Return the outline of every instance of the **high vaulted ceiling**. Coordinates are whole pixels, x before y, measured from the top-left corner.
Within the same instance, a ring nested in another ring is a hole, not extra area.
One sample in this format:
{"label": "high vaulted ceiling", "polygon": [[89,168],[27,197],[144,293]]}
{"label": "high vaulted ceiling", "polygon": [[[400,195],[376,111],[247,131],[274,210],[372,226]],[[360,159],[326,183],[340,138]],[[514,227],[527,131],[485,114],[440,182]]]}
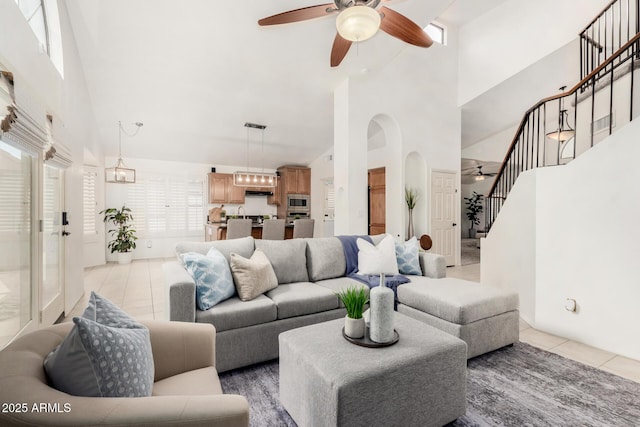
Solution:
{"label": "high vaulted ceiling", "polygon": [[[329,58],[335,31],[335,16],[297,23],[268,27],[257,26],[258,19],[280,12],[321,3],[313,0],[251,0],[224,2],[208,0],[67,0],[67,7],[92,104],[100,141],[106,156],[116,156],[119,119],[131,132],[133,122],[144,122],[144,127],[134,139],[123,138],[123,154],[125,158],[146,158],[230,165],[245,165],[248,139],[250,143],[250,166],[273,168],[283,164],[308,164],[333,145],[333,90],[345,77],[382,67],[406,49],[417,49],[380,32],[372,39],[353,47],[339,68],[329,68]],[[450,22],[464,22],[503,1],[449,0],[396,0],[386,4],[424,27],[453,3],[446,18]],[[244,122],[265,124],[265,155],[261,154],[259,133],[247,133]]]}

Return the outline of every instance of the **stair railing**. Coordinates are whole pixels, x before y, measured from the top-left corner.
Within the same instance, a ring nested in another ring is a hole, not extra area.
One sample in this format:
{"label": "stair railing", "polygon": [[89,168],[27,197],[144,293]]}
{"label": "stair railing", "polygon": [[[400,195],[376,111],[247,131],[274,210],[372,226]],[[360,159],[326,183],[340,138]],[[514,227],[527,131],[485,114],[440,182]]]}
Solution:
{"label": "stair railing", "polygon": [[[635,106],[634,70],[640,65],[640,32],[628,41],[572,88],[567,91],[541,100],[526,112],[519,126],[486,199],[485,230],[489,231],[520,173],[529,169],[566,164],[610,134],[617,128],[636,117],[640,109]],[[587,91],[581,91],[586,87]]]}
{"label": "stair railing", "polygon": [[[580,79],[583,79],[617,51],[636,34],[640,31],[640,0],[614,0],[605,7],[585,28],[580,34]],[[587,87],[581,87],[583,92]]]}

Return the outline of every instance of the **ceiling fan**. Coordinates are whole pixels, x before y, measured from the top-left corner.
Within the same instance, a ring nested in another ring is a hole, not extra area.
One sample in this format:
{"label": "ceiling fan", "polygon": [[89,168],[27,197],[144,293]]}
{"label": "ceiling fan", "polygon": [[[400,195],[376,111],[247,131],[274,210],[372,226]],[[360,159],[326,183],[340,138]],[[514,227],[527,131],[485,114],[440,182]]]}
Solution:
{"label": "ceiling fan", "polygon": [[384,6],[378,8],[381,2],[386,2],[390,0],[336,0],[332,3],[310,6],[281,13],[258,20],[259,26],[265,26],[289,23],[313,19],[338,13],[336,21],[337,32],[333,45],[331,55],[331,67],[336,67],[342,62],[353,42],[359,42],[369,39],[380,29],[390,35],[412,45],[427,48],[431,46],[433,42],[429,35],[418,25],[403,15]]}
{"label": "ceiling fan", "polygon": [[497,173],[485,173],[482,171],[483,165],[478,165],[474,167],[478,170],[471,172],[473,173],[465,173],[465,171],[462,172],[463,175],[466,175],[471,178],[469,179],[471,182],[476,181],[480,181],[484,180],[488,177],[493,177],[497,175]]}

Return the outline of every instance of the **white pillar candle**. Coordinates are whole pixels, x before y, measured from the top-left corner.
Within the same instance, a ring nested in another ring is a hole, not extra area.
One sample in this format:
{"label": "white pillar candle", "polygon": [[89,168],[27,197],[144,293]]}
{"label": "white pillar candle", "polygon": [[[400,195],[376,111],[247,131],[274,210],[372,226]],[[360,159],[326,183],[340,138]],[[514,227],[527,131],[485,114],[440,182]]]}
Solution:
{"label": "white pillar candle", "polygon": [[375,342],[382,343],[386,343],[392,341],[394,337],[394,324],[393,320],[394,312],[394,295],[393,291],[385,286],[385,279],[384,274],[380,274],[380,285],[370,290],[370,339]]}

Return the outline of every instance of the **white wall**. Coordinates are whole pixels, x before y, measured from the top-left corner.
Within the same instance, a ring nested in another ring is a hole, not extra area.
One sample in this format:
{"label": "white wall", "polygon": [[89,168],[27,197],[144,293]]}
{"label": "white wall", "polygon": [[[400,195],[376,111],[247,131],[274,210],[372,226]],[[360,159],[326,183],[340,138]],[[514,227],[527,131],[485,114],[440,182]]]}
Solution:
{"label": "white wall", "polygon": [[505,129],[504,129],[472,145],[462,149],[461,154],[462,158],[473,159],[484,161],[493,161],[502,162],[518,128],[518,123]]}
{"label": "white wall", "polygon": [[543,58],[573,40],[609,2],[608,0],[542,0],[534,1],[508,0],[460,28],[459,75],[458,104],[462,105]]}
{"label": "white wall", "polygon": [[[339,188],[351,186],[352,193],[343,194],[344,200],[354,204],[336,205],[336,234],[366,233],[366,209],[359,215],[357,205],[366,206],[366,169],[371,165],[359,159],[367,159],[367,132],[370,120],[377,116],[388,117],[388,126],[384,127],[389,152],[384,164],[387,177],[387,230],[390,234],[405,236],[405,211],[404,192],[405,176],[404,163],[408,154],[415,151],[424,159],[426,166],[425,176],[429,179],[431,169],[460,171],[460,111],[457,105],[457,36],[454,28],[449,28],[449,45],[443,46],[435,44],[428,50],[408,46],[394,61],[382,69],[352,77],[338,88],[334,96],[336,105],[335,116],[336,137],[334,141],[335,167],[334,174],[338,203],[340,199]],[[416,229],[429,230],[428,218],[416,218]],[[358,159],[355,164],[341,159]],[[350,180],[357,180],[358,184],[352,186]],[[429,194],[424,194],[424,201],[429,200]],[[424,188],[431,188],[428,182]]]}
{"label": "white wall", "polygon": [[64,2],[59,1],[65,75],[63,80],[46,54],[41,53],[34,35],[19,10],[14,1],[2,1],[0,5],[0,62],[14,73],[16,86],[24,85],[35,95],[36,101],[44,106],[48,112],[52,112],[63,123],[65,140],[61,141],[71,150],[73,165],[66,170],[65,206],[69,216],[70,225],[66,228],[71,234],[66,237],[65,291],[65,311],[69,312],[84,293],[82,206],[82,169],[85,146],[94,146],[96,142],[92,109],[74,39]]}
{"label": "white wall", "polygon": [[[482,281],[519,289],[525,319],[538,329],[636,359],[640,359],[640,341],[633,338],[633,328],[640,323],[640,313],[637,309],[640,293],[637,276],[639,229],[632,226],[640,216],[640,200],[636,196],[640,173],[637,163],[640,153],[637,136],[640,131],[640,121],[632,122],[566,166],[542,168],[521,175],[532,175],[536,186],[519,186],[519,178],[506,203],[521,206],[503,210],[482,247]],[[535,273],[531,274],[529,265],[512,264],[503,256],[511,251],[526,253],[535,252]],[[523,212],[530,209],[530,200],[535,200],[535,226],[521,225]],[[576,299],[579,309],[574,313],[564,310],[566,298]],[[531,286],[523,290],[522,285],[530,283],[531,277],[535,278],[535,301],[530,299]],[[526,241],[531,229],[535,229],[535,239]]]}

